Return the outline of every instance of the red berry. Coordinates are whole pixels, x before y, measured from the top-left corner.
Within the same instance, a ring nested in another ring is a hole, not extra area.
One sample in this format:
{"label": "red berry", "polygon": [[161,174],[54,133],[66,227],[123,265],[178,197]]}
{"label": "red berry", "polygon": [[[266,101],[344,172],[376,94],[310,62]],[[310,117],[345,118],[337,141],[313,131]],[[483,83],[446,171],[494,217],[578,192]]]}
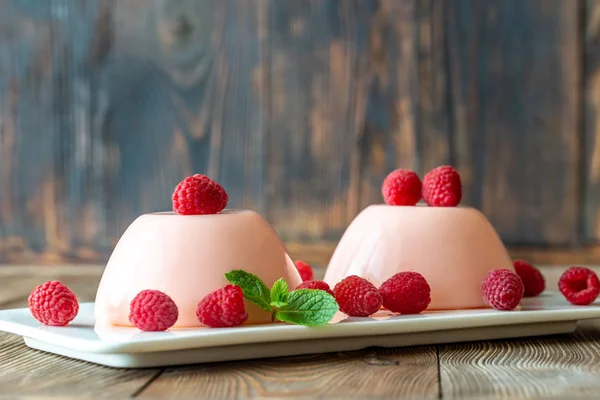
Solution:
{"label": "red berry", "polygon": [[305,281],[299,285],[296,289],[313,289],[322,290],[332,295],[333,297],[334,293],[333,292],[328,284],[322,281],[314,280],[307,280],[309,281]]}
{"label": "red berry", "polygon": [[517,274],[507,269],[497,269],[489,272],[482,283],[482,296],[485,303],[494,308],[500,310],[512,310],[518,306],[523,296],[524,289],[522,281]]}
{"label": "red berry", "polygon": [[431,300],[431,289],[425,278],[421,274],[414,272],[400,272],[391,277],[382,284],[379,289],[383,299],[383,306],[393,312],[404,314],[417,314],[425,310],[428,306]]}
{"label": "red berry", "polygon": [[423,198],[427,204],[431,206],[450,207],[454,207],[458,205],[462,198],[462,186],[460,177],[456,170],[449,166],[441,166],[432,170],[426,174],[423,180],[422,191]]}
{"label": "red berry", "polygon": [[574,266],[566,270],[559,279],[558,286],[560,291],[569,302],[575,305],[587,305],[593,302],[598,296],[600,292],[600,283],[595,272],[587,268]]}
{"label": "red berry", "polygon": [[165,331],[174,325],[178,318],[178,308],[174,301],[166,294],[157,290],[143,290],[134,297],[130,304],[129,320],[134,326],[143,331]]}
{"label": "red berry", "polygon": [[216,182],[201,174],[197,174],[188,177],[178,184],[175,189],[172,196],[173,211],[182,215],[215,214],[224,209],[228,202],[228,196],[224,189]]}
{"label": "red berry", "polygon": [[197,317],[202,324],[211,327],[231,327],[240,325],[247,320],[248,315],[245,309],[243,292],[240,287],[233,285],[228,285],[210,293],[203,298],[198,305],[196,312]]}
{"label": "red berry", "polygon": [[545,281],[541,272],[529,263],[523,260],[514,260],[513,263],[515,271],[522,281],[524,286],[524,297],[535,297],[545,290]]}
{"label": "red berry", "polygon": [[404,169],[398,169],[388,174],[383,183],[382,188],[382,194],[385,202],[389,205],[397,205],[412,206],[419,202],[421,195],[422,184],[420,179],[415,172]]}
{"label": "red berry", "polygon": [[65,326],[75,318],[79,310],[79,304],[76,296],[68,287],[57,281],[48,281],[36,287],[29,296],[28,301],[30,311],[34,318],[45,325],[54,326]]}
{"label": "red berry", "polygon": [[313,271],[310,265],[303,261],[299,260],[297,260],[296,262],[295,260],[295,265],[303,281],[307,281],[312,280],[314,276]]}
{"label": "red berry", "polygon": [[383,301],[382,297],[377,288],[367,280],[354,275],[345,278],[335,286],[333,290],[334,296],[342,312],[350,316],[362,317],[366,317],[375,313],[381,308]]}

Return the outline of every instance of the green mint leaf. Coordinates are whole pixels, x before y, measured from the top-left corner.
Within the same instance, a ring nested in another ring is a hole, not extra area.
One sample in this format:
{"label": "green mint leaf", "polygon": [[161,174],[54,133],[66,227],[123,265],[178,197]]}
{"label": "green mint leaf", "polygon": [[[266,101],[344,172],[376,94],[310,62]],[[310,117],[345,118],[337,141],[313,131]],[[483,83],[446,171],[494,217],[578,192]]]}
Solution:
{"label": "green mint leaf", "polygon": [[279,309],[276,314],[276,318],[281,321],[300,325],[311,326],[319,326],[327,324],[339,310],[338,305],[333,296],[322,290],[306,289],[300,289],[288,293],[287,304]]}
{"label": "green mint leaf", "polygon": [[283,278],[281,278],[273,284],[270,294],[270,305],[279,308],[284,306],[287,304],[288,288],[287,284]]}
{"label": "green mint leaf", "polygon": [[241,288],[244,296],[247,300],[255,304],[266,312],[271,312],[270,297],[270,291],[261,279],[250,273],[240,270],[233,270],[225,274],[227,281]]}

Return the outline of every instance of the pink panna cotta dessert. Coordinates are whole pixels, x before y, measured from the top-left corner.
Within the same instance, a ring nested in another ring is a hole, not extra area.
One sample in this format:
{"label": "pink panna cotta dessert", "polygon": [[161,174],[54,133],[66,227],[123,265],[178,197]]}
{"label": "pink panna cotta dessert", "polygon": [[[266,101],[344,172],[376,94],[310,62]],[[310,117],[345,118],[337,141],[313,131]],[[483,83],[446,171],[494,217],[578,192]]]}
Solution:
{"label": "pink panna cotta dessert", "polygon": [[328,266],[324,279],[332,288],[348,275],[357,275],[369,280],[378,287],[386,280],[398,272],[413,271],[423,275],[431,287],[431,302],[427,310],[444,310],[478,308],[487,307],[482,298],[481,284],[490,270],[507,269],[514,271],[512,262],[501,240],[492,225],[482,213],[470,207],[431,207],[423,205],[414,206],[372,205],[363,210],[348,227],[336,248]]}
{"label": "pink panna cotta dessert", "polygon": [[[284,278],[292,290],[301,283],[301,278],[275,230],[258,213],[247,210],[226,210],[216,214],[194,215],[179,215],[173,212],[146,214],[139,217],[130,225],[118,242],[108,262],[97,292],[95,303],[96,326],[133,326],[128,319],[131,301],[141,290],[152,289],[162,291],[172,298],[178,307],[179,316],[173,328],[190,328],[203,326],[196,317],[196,306],[205,295],[228,284],[223,274],[235,269],[240,269],[256,275],[270,287],[277,279]],[[248,318],[245,324],[270,323],[271,314],[246,301]]]}

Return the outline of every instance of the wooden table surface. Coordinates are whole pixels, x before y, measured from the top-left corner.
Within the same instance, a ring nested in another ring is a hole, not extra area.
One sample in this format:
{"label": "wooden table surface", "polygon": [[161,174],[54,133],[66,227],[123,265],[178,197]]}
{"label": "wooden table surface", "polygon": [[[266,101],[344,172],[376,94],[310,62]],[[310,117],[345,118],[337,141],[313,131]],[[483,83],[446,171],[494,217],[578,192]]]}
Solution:
{"label": "wooden table surface", "polygon": [[[27,348],[20,337],[0,333],[0,397],[19,398],[99,398],[204,398],[208,399],[231,398],[443,398],[597,398],[600,391],[600,320],[581,323],[574,334],[534,338],[386,349],[372,348],[358,351],[179,367],[132,370],[113,369],[49,354]],[[82,301],[93,301],[102,270],[98,267],[6,267],[0,267],[0,309],[26,306],[27,295],[39,282],[57,278],[72,288]],[[547,266],[543,270],[551,288],[564,268]]]}

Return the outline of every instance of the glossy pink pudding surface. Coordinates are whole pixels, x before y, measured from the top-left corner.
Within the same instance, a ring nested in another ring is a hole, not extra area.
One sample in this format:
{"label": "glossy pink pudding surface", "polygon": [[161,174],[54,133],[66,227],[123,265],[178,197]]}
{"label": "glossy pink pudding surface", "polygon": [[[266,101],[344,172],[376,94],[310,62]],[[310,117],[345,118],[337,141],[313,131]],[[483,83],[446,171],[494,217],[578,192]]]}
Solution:
{"label": "glossy pink pudding surface", "polygon": [[[196,316],[196,306],[206,294],[228,284],[223,274],[231,270],[241,269],[259,276],[269,288],[277,279],[284,278],[292,291],[302,280],[276,232],[260,215],[252,211],[242,210],[238,211],[225,211],[219,214],[185,216],[167,212],[142,215],[131,224],[119,241],[107,265],[98,289],[95,305],[96,324],[106,326],[131,326],[128,318],[130,302],[136,294],[145,289],[153,289],[162,291],[170,296],[178,306],[179,316],[174,328],[202,327]],[[247,323],[270,323],[270,314],[247,302],[246,309],[249,315]]]}
{"label": "glossy pink pudding surface", "polygon": [[495,230],[484,215],[476,209],[465,207],[444,207],[375,205],[366,208],[354,220],[347,229],[337,247],[328,266],[324,280],[332,287],[346,276],[357,275],[369,280],[377,287],[392,275],[402,271],[414,271],[424,275],[431,288],[431,302],[428,310],[442,310],[486,307],[481,294],[481,283],[490,270],[504,268],[514,271],[511,259]]}

